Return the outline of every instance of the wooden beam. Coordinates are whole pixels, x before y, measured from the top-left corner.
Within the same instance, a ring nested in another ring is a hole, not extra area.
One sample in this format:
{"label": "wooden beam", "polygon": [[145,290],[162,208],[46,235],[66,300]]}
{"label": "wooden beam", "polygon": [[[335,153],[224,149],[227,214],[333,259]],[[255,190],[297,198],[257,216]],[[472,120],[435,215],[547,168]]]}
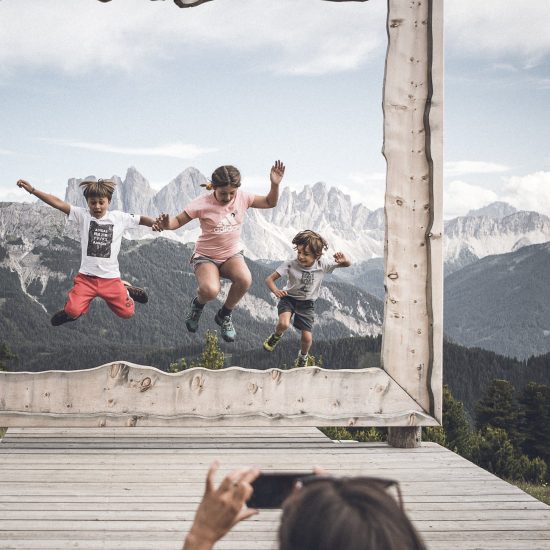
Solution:
{"label": "wooden beam", "polygon": [[441,421],[442,369],[442,161],[442,50],[442,0],[409,1],[389,0],[387,25],[388,41],[383,102],[384,118],[384,138],[383,153],[387,162],[387,174],[385,204],[386,222],[385,261],[385,307],[382,352],[382,366],[428,413]]}

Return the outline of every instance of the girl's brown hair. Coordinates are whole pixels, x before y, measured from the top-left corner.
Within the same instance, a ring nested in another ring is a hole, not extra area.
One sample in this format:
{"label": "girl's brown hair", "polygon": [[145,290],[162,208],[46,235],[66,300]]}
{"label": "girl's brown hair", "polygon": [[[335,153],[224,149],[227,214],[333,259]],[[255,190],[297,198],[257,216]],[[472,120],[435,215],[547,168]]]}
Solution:
{"label": "girl's brown hair", "polygon": [[219,187],[224,187],[229,185],[236,188],[240,187],[241,183],[241,175],[238,169],[230,164],[218,167],[212,174],[211,179],[207,184],[200,184],[208,190]]}
{"label": "girl's brown hair", "polygon": [[86,199],[94,197],[97,198],[107,198],[110,203],[116,186],[116,183],[109,179],[98,179],[97,181],[87,180],[83,181],[79,184],[83,189],[83,194]]}
{"label": "girl's brown hair", "polygon": [[411,522],[391,494],[376,484],[362,483],[356,478],[333,479],[333,480],[317,481],[296,491],[285,501],[279,529],[279,550],[333,550],[337,549],[356,550],[426,550],[422,540],[414,528]]}
{"label": "girl's brown hair", "polygon": [[326,241],[322,236],[315,232],[310,230],[304,230],[299,233],[293,238],[292,243],[295,247],[302,246],[309,248],[310,252],[314,254],[317,259],[322,256],[324,250],[328,250],[328,245]]}

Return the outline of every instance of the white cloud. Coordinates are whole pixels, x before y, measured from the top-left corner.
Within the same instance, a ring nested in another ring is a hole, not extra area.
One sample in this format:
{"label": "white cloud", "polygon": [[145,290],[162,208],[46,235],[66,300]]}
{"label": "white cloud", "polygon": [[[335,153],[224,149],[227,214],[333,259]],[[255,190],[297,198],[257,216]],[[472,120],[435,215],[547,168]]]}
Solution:
{"label": "white cloud", "polygon": [[0,202],[35,202],[36,199],[28,193],[14,184],[9,187],[4,187],[0,186]]}
{"label": "white cloud", "polygon": [[6,156],[10,156],[15,154],[15,152],[7,149],[0,149],[0,155]]}
{"label": "white cloud", "polygon": [[354,203],[361,203],[371,210],[374,210],[384,206],[386,182],[386,176],[385,172],[378,172],[364,173],[356,172],[348,175],[349,183],[344,183],[338,186],[343,192],[350,195]]}
{"label": "white cloud", "polygon": [[511,170],[508,166],[500,164],[480,161],[457,161],[453,162],[446,162],[444,168],[445,177],[454,177],[467,174],[476,174],[499,173],[505,172]]}
{"label": "white cloud", "polygon": [[23,66],[43,66],[72,73],[86,73],[97,69],[134,70],[145,64],[188,54],[196,58],[206,51],[236,52],[249,54],[257,50],[271,60],[256,65],[265,70],[267,62],[273,71],[304,74],[320,74],[357,68],[376,48],[385,47],[385,2],[335,3],[318,0],[298,3],[294,0],[242,0],[231,2],[215,1],[193,9],[181,10],[166,2],[151,2],[132,0],[118,0],[104,4],[96,1],[80,2],[66,2],[62,0],[18,0],[2,4],[3,29],[0,35],[0,66],[7,70]]}
{"label": "white cloud", "polygon": [[520,210],[536,211],[550,216],[550,172],[541,171],[523,176],[514,176],[506,179],[505,192],[502,200],[508,202]]}
{"label": "white cloud", "polygon": [[505,55],[517,59],[521,59],[524,67],[536,65],[550,53],[550,34],[547,29],[550,18],[550,3],[546,0],[501,1],[497,0],[448,0],[445,4],[445,21],[446,43],[450,52],[456,55],[474,56],[478,59]]}
{"label": "white cloud", "polygon": [[471,184],[458,180],[454,180],[445,185],[443,207],[444,205],[444,218],[452,218],[465,215],[470,210],[477,209],[499,200],[496,193],[483,187]]}
{"label": "white cloud", "polygon": [[43,139],[43,141],[70,147],[84,149],[93,151],[134,156],[155,156],[176,158],[188,160],[195,159],[200,156],[218,150],[213,148],[204,148],[192,144],[174,143],[151,147],[127,147],[101,143],[77,142],[49,139]]}

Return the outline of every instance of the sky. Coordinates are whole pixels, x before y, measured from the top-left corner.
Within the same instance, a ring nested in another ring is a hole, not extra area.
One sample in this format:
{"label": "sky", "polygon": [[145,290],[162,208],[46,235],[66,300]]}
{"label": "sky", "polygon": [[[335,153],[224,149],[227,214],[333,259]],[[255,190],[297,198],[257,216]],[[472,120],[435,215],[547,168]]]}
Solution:
{"label": "sky", "polygon": [[[191,9],[178,9],[171,1],[115,0],[105,4],[96,0],[0,0],[0,201],[29,201],[29,196],[14,185],[18,178],[28,179],[38,188],[63,197],[68,178],[121,176],[132,165],[158,190],[191,165],[208,177],[218,165],[233,164],[241,170],[244,188],[255,193],[267,193],[269,169],[275,159],[282,159],[287,167],[284,183],[296,191],[322,180],[372,209],[383,206],[385,163],[382,153],[382,87],[386,42],[386,1],[334,2],[311,0],[216,0]],[[445,0],[445,99],[444,144],[445,172],[444,217],[454,217],[501,199],[517,208],[550,214],[550,4],[546,0]]]}

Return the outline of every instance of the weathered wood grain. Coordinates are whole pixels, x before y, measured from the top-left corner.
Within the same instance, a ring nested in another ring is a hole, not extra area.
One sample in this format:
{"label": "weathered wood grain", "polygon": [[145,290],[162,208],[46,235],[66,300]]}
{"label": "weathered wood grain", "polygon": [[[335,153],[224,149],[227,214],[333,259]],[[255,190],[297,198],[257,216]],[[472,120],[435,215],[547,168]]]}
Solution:
{"label": "weathered wood grain", "polygon": [[[309,470],[316,464],[337,475],[372,475],[397,479],[400,483],[407,513],[426,541],[428,549],[550,550],[550,508],[511,485],[434,443],[425,443],[418,449],[396,449],[385,444],[333,443],[313,428],[285,428],[285,434],[275,428],[221,428],[217,426],[202,431],[196,428],[151,428],[43,429],[10,429],[0,446],[0,549],[66,550],[70,548],[116,550],[143,550],[153,547],[159,550],[178,550],[203,492],[205,472],[214,459],[222,460],[218,479],[234,468],[252,464],[266,470]],[[259,515],[240,525],[215,547],[228,550],[276,549],[276,534],[279,518],[279,511],[262,511]],[[111,448],[101,449],[96,447],[105,432]],[[230,448],[216,444],[217,437],[233,442]],[[48,444],[44,452],[36,452],[34,444]],[[268,447],[254,447],[267,438],[273,443]],[[294,448],[301,437],[310,447]],[[193,440],[193,449],[184,445],[186,435]],[[67,449],[67,443],[78,445]]]}
{"label": "weathered wood grain", "polygon": [[380,425],[395,423],[414,426],[435,424],[434,420],[383,370],[374,368],[359,371],[350,369],[331,371],[315,367],[287,370],[273,369],[262,371],[233,367],[219,371],[200,368],[169,374],[154,368],[123,362],[118,362],[83,371],[47,371],[39,373],[0,373],[0,380],[5,390],[0,402],[0,423],[9,426],[61,424],[73,426],[146,425],[174,424],[179,425],[216,424],[237,425],[266,425],[293,422],[300,425],[342,425],[351,426],[365,423]]}
{"label": "weathered wood grain", "polygon": [[442,87],[443,64],[442,59],[442,1],[424,0],[412,1],[389,0],[387,29],[388,39],[383,103],[384,117],[384,140],[383,151],[387,164],[385,207],[386,223],[385,258],[385,304],[382,353],[383,368],[429,413],[441,420],[442,348],[442,111],[443,104]]}

